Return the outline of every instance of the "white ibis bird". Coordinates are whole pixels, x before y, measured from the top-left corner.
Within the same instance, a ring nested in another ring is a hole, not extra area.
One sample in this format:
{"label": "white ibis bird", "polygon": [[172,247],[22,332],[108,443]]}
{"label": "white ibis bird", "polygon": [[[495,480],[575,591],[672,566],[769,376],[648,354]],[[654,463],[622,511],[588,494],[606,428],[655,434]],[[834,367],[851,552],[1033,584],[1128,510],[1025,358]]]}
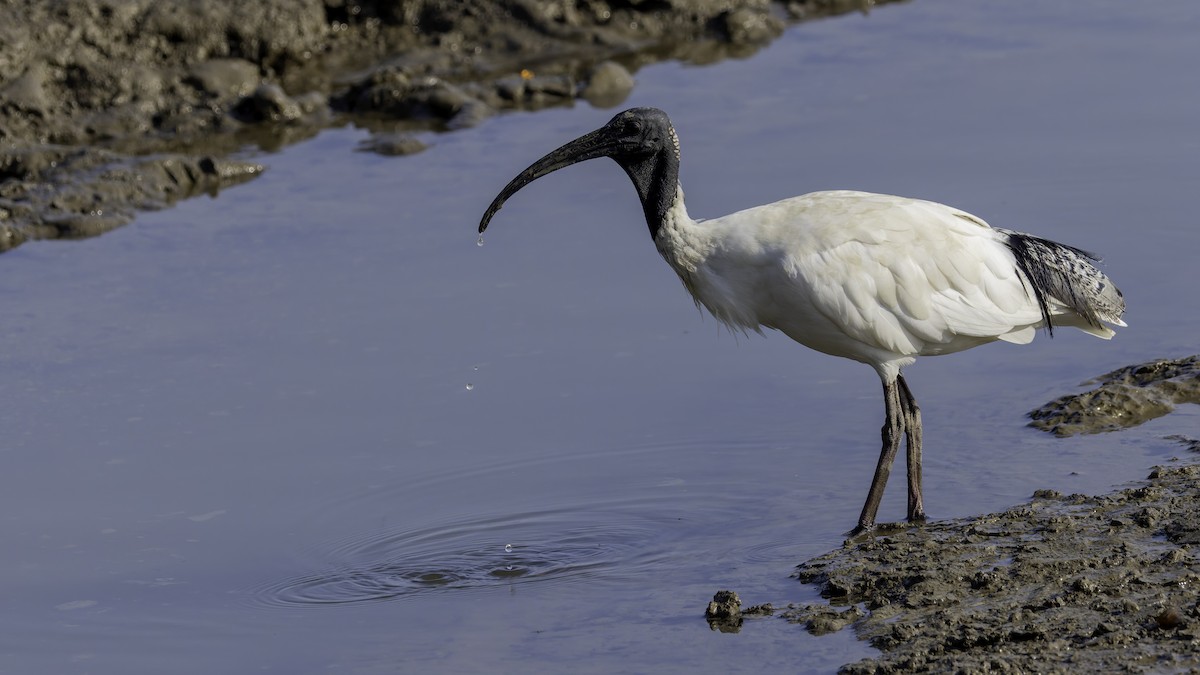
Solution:
{"label": "white ibis bird", "polygon": [[1082,250],[1018,232],[997,228],[964,211],[930,201],[853,191],[819,191],[700,222],[688,217],[679,180],[679,141],[666,113],[654,108],[635,108],[619,113],[604,126],[563,145],[532,164],[504,187],[485,212],[478,229],[481,234],[507,199],[535,179],[578,162],[603,157],[614,159],[634,183],[654,244],[697,303],[731,328],[745,330],[775,329],[809,348],[872,365],[883,382],[885,410],[881,455],[855,532],[871,530],[903,434],[907,443],[908,521],[925,520],[921,486],[921,420],[918,406],[900,371],[919,356],[948,354],[997,340],[1020,344],[1031,342],[1037,328],[1073,327],[1106,340],[1115,334],[1105,323],[1123,327],[1124,296],[1094,264],[1099,259]]}

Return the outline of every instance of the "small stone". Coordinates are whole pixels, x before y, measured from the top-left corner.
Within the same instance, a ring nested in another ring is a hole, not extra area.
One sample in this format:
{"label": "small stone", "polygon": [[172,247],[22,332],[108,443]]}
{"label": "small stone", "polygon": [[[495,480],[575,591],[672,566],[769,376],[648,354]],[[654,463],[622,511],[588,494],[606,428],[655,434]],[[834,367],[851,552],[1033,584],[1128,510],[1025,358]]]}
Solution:
{"label": "small stone", "polygon": [[525,92],[525,80],[519,76],[510,76],[496,81],[494,86],[496,93],[502,100],[513,102],[518,102],[524,98]]}
{"label": "small stone", "polygon": [[453,130],[474,127],[481,123],[495,112],[493,108],[482,101],[471,99],[463,104],[446,123],[448,129]]}
{"label": "small stone", "polygon": [[48,101],[45,90],[47,75],[45,65],[36,62],[30,64],[22,75],[14,79],[0,91],[0,95],[9,105],[24,110],[41,114],[45,112],[48,106]]}
{"label": "small stone", "polygon": [[368,139],[360,143],[357,150],[367,152],[372,152],[384,156],[399,156],[415,154],[425,150],[427,146],[421,141],[410,134],[398,133],[378,133],[373,135]]}
{"label": "small stone", "polygon": [[1096,593],[1099,591],[1099,587],[1097,583],[1087,578],[1080,578],[1075,580],[1072,586],[1072,590],[1081,593],[1091,595]]}
{"label": "small stone", "polygon": [[709,603],[705,614],[708,619],[719,619],[723,620],[741,616],[741,605],[740,598],[735,591],[721,590],[715,594],[713,600]]}
{"label": "small stone", "polygon": [[216,98],[234,98],[248,95],[255,90],[261,80],[260,72],[256,65],[245,60],[221,58],[203,62],[193,66],[185,80],[202,91]]}
{"label": "small stone", "polygon": [[1163,630],[1171,630],[1179,628],[1183,622],[1183,614],[1175,607],[1171,606],[1166,608],[1154,618],[1158,627]]}
{"label": "small stone", "polygon": [[757,11],[745,8],[740,8],[728,12],[722,15],[723,22],[722,27],[727,38],[732,44],[750,44],[768,41],[782,32],[782,23],[766,11]]}
{"label": "small stone", "polygon": [[727,633],[738,633],[743,622],[740,599],[736,593],[732,591],[723,590],[717,592],[707,608],[705,615],[711,630]]}
{"label": "small stone", "polygon": [[765,604],[756,605],[749,607],[742,612],[743,616],[769,616],[773,614],[775,610],[774,606],[770,603],[763,603]]}
{"label": "small stone", "polygon": [[286,95],[278,85],[271,83],[261,84],[251,95],[240,100],[234,108],[234,114],[243,121],[254,122],[270,121],[277,122],[286,122],[298,119],[302,116],[301,108],[295,101]]}
{"label": "small stone", "polygon": [[605,61],[595,66],[581,92],[580,96],[597,108],[607,108],[614,107],[622,103],[628,96],[635,84],[634,78],[626,68],[613,61]]}
{"label": "small stone", "polygon": [[568,75],[547,75],[545,76],[533,76],[526,81],[526,90],[529,95],[535,96],[539,95],[550,98],[569,98],[573,96],[575,91],[575,81]]}

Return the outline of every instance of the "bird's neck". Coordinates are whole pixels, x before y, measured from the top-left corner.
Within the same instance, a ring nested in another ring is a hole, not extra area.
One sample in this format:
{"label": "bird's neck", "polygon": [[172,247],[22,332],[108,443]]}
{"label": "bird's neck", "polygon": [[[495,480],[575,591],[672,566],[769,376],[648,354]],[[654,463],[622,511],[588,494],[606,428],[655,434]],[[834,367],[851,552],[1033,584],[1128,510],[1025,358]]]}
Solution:
{"label": "bird's neck", "polygon": [[667,222],[675,205],[677,193],[679,189],[679,156],[673,148],[667,148],[651,156],[634,162],[622,163],[622,167],[630,178],[639,196],[651,237],[657,241],[660,231]]}
{"label": "bird's neck", "polygon": [[657,249],[669,265],[674,269],[694,295],[693,276],[706,259],[712,247],[710,233],[707,229],[696,226],[696,222],[691,219],[686,210],[683,189],[676,183],[671,205],[665,211],[661,218],[654,240]]}

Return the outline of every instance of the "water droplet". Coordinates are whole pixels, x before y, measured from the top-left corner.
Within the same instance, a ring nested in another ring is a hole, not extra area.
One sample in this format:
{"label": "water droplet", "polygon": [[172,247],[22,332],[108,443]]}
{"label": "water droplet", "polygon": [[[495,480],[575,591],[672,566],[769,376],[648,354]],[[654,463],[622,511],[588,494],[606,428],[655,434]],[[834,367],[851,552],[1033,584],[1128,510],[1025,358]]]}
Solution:
{"label": "water droplet", "polygon": [[477,242],[477,246],[482,247],[484,244],[484,240],[482,232],[478,237]]}
{"label": "water droplet", "polygon": [[467,383],[465,386],[466,390],[470,391],[474,389],[474,385],[471,383]]}
{"label": "water droplet", "polygon": [[512,552],[513,550],[513,546],[510,542],[510,544],[506,544],[504,548],[505,552]]}

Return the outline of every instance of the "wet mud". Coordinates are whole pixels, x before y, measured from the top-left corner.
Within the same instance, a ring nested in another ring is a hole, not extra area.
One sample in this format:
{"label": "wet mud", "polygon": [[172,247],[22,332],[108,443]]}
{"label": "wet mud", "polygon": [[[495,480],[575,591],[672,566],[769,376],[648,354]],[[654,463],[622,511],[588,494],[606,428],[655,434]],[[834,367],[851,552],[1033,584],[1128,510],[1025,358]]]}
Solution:
{"label": "wet mud", "polygon": [[1030,425],[1061,437],[1118,430],[1139,425],[1168,413],[1181,403],[1200,404],[1200,355],[1172,360],[1161,360],[1124,367],[1083,384],[1096,386],[1087,392],[1063,396],[1040,407],[1029,414],[1032,419]]}
{"label": "wet mud", "polygon": [[702,63],[751,54],[778,36],[789,22],[860,9],[876,3],[844,0],[665,0],[645,3],[614,0],[273,0],[246,4],[225,0],[80,0],[68,3],[0,0],[0,251],[34,238],[93,236],[128,222],[139,209],[159,208],[192,195],[215,192],[257,176],[264,170],[252,157],[304,139],[327,127],[356,123],[376,133],[361,149],[388,155],[408,155],[424,148],[411,134],[416,131],[448,131],[472,125],[499,111],[569,105],[580,99],[602,107],[619,105],[634,85],[632,73],[645,64],[668,59]]}
{"label": "wet mud", "polygon": [[[1151,471],[1145,480],[1101,496],[1037,491],[1029,502],[998,513],[919,525],[883,525],[871,534],[847,540],[842,548],[798,565],[796,578],[817,586],[828,603],[774,607],[768,604],[742,610],[736,593],[721,591],[705,614],[714,631],[750,630],[746,617],[769,616],[795,623],[816,636],[848,628],[882,652],[879,657],[842,666],[842,673],[981,672],[1196,672],[1200,667],[1200,459],[1190,453],[1200,450],[1197,438],[1174,435],[1182,456]],[[1117,430],[1166,413],[1175,403],[1200,401],[1199,356],[1129,366],[1095,379],[1094,390],[1058,399],[1031,413],[1035,426],[1059,435]]]}

